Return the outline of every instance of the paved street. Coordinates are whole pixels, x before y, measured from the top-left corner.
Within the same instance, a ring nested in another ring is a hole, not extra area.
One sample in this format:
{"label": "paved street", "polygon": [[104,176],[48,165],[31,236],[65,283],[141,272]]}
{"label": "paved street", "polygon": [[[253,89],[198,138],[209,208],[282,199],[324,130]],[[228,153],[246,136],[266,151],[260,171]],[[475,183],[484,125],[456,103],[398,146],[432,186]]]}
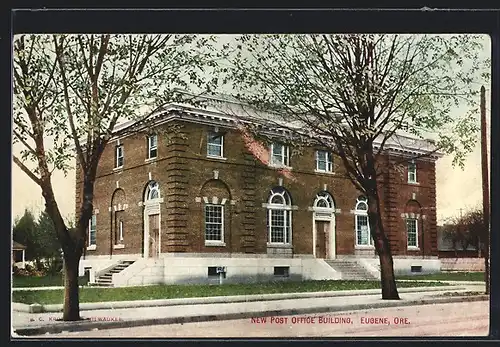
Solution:
{"label": "paved street", "polygon": [[439,304],[377,309],[358,311],[276,317],[195,323],[162,325],[115,329],[65,333],[43,336],[48,337],[69,337],[73,338],[90,337],[151,337],[176,338],[197,337],[201,338],[232,337],[242,338],[249,337],[304,337],[389,336],[487,336],[489,329],[489,301],[480,302]]}

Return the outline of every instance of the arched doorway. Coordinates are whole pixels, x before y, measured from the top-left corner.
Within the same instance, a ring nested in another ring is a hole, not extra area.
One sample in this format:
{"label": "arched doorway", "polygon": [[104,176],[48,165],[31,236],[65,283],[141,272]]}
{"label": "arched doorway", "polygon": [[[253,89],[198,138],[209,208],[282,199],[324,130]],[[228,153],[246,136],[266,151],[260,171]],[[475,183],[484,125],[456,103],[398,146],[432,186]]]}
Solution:
{"label": "arched doorway", "polygon": [[155,181],[150,181],[147,186],[145,191],[144,198],[144,252],[143,254],[144,258],[158,258],[161,252],[161,211],[160,204],[163,200],[160,195],[159,184]]}
{"label": "arched doorway", "polygon": [[334,259],[336,255],[335,218],[335,206],[333,198],[329,192],[323,191],[316,195],[312,208],[313,214],[313,254],[315,258],[330,259]]}

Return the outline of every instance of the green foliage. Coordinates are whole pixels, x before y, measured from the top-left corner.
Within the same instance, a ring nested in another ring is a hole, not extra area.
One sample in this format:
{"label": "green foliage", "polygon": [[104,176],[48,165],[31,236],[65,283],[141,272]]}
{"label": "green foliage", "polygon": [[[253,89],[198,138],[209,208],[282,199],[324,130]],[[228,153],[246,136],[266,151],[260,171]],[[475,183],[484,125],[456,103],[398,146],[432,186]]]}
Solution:
{"label": "green foliage", "polygon": [[430,274],[418,274],[401,276],[397,276],[397,280],[413,280],[417,281],[421,280],[444,281],[481,281],[481,282],[485,280],[485,276],[484,272],[477,271],[479,272],[445,272]]}
{"label": "green foliage", "polygon": [[[56,274],[50,274],[43,276],[14,276],[12,280],[12,288],[27,287],[35,287],[58,286],[64,286],[64,279],[61,273]],[[79,285],[87,285],[88,279],[84,276],[79,277]]]}
{"label": "green foliage", "polygon": [[[26,209],[24,215],[16,221],[13,230],[13,240],[26,246],[25,255],[27,261],[35,261],[39,269],[46,268],[52,272],[57,271],[58,264],[60,259],[60,245],[56,233],[53,222],[45,211],[40,214],[37,221],[32,212]],[[46,262],[42,265],[42,258]]]}

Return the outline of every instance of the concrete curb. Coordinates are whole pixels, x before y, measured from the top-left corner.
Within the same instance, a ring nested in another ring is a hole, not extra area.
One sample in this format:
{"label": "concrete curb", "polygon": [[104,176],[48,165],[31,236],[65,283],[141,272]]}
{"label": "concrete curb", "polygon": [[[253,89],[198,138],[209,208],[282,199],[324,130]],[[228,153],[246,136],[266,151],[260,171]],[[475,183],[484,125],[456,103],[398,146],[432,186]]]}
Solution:
{"label": "concrete curb", "polygon": [[[231,303],[296,299],[329,297],[371,295],[377,295],[381,293],[380,289],[368,289],[364,290],[351,290],[320,292],[288,293],[268,294],[246,295],[188,298],[149,300],[121,301],[111,302],[81,303],[80,310],[85,311],[89,310],[133,308],[166,306],[189,305],[196,305],[220,303]],[[25,307],[17,306],[13,306],[13,310],[17,311],[33,313],[63,312],[63,304],[51,304],[47,305],[31,304],[27,312]],[[401,293],[428,292],[454,290],[467,290],[463,287],[459,286],[435,286],[431,287],[424,287],[402,288],[397,289]],[[15,303],[15,305],[29,305]],[[20,307],[20,310],[15,308]]]}
{"label": "concrete curb", "polygon": [[98,329],[100,330],[154,325],[177,324],[211,321],[255,318],[260,317],[279,316],[350,311],[391,307],[399,307],[419,305],[483,301],[489,300],[489,295],[477,295],[475,296],[460,296],[428,298],[404,301],[399,300],[381,301],[371,304],[353,304],[342,306],[327,306],[298,309],[263,310],[264,311],[213,314],[146,319],[142,319],[123,321],[98,322],[94,321],[67,322],[46,326],[19,328],[15,329],[14,333],[21,336],[28,336],[69,332],[85,331]]}

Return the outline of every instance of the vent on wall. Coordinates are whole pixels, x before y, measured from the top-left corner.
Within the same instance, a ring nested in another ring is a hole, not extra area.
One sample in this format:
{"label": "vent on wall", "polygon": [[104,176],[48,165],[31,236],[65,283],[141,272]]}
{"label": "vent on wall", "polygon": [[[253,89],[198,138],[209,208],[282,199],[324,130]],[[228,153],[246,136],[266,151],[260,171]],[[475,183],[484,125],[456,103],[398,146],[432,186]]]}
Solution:
{"label": "vent on wall", "polygon": [[422,266],[411,266],[411,272],[414,273],[418,273],[422,272]]}
{"label": "vent on wall", "polygon": [[278,267],[274,267],[274,276],[285,277],[289,277],[289,267],[279,266]]}

